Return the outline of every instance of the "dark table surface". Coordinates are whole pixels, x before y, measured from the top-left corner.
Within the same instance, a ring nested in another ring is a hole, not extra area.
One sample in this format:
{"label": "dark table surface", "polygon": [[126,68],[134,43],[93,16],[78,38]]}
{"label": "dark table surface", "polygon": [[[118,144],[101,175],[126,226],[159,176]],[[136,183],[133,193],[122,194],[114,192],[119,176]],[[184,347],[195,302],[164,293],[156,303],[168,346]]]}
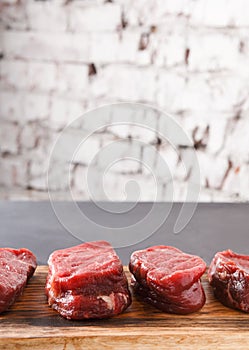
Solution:
{"label": "dark table surface", "polygon": [[[171,245],[190,253],[199,255],[209,264],[215,252],[229,248],[242,254],[249,254],[249,204],[235,203],[199,203],[193,217],[184,229],[179,233],[175,235],[173,228],[182,205],[181,203],[175,203],[165,221],[161,224],[161,217],[170,205],[169,203],[156,203],[154,212],[149,218],[149,223],[139,225],[130,237],[130,245],[124,235],[125,230],[129,231],[129,225],[133,225],[148,214],[152,203],[139,203],[132,209],[126,210],[126,203],[108,203],[110,211],[102,210],[92,202],[79,202],[78,205],[83,214],[79,222],[72,220],[70,224],[73,230],[82,231],[82,235],[76,237],[63,226],[63,219],[59,221],[49,201],[36,202],[26,201],[0,201],[0,246],[17,248],[26,247],[33,251],[37,257],[40,264],[46,264],[49,254],[54,250],[79,244],[83,241],[102,239],[112,241],[111,237],[115,237],[115,248],[124,264],[128,263],[130,254],[135,250],[141,249],[153,245]],[[74,218],[74,207],[68,202],[59,202],[60,214],[64,215],[67,223],[69,218]],[[153,232],[148,233],[153,227]],[[125,229],[120,231],[120,227]]]}

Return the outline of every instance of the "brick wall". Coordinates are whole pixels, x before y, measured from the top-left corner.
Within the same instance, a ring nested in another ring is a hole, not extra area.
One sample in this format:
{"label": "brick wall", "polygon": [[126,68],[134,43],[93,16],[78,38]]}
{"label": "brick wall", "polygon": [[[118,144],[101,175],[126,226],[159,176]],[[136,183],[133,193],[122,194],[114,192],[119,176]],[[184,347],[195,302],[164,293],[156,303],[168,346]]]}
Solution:
{"label": "brick wall", "polygon": [[[111,1],[81,0],[2,0],[0,4],[1,11],[0,84],[1,113],[0,142],[1,151],[0,172],[1,196],[11,198],[46,198],[46,177],[47,161],[55,138],[68,123],[92,108],[113,102],[126,101],[146,103],[171,114],[192,139],[199,159],[201,174],[201,186],[200,201],[224,201],[249,200],[249,3],[245,0],[146,0],[115,0]],[[92,136],[82,161],[75,162],[72,173],[72,187],[77,198],[88,199],[90,194],[82,184],[82,177],[86,171],[91,157],[110,141],[119,139],[130,142],[124,157],[136,147],[135,140],[140,139],[158,150],[168,162],[176,186],[175,200],[184,200],[188,178],[181,175],[181,161],[187,151],[177,143],[176,155],[172,150],[159,142],[156,132],[150,137],[142,130],[114,127]],[[141,185],[141,199],[153,200],[153,182],[144,169],[125,160],[111,170],[105,180],[105,190],[112,199],[123,199],[123,185],[132,178]],[[60,198],[64,197],[66,186],[57,173],[55,190]],[[169,200],[163,179],[157,187],[161,200]],[[151,156],[146,147],[138,153],[138,160],[146,162],[146,158]],[[157,131],[163,128],[163,122],[159,120]],[[97,158],[95,165],[97,172],[100,166]],[[89,129],[90,125],[83,125],[83,129]]]}

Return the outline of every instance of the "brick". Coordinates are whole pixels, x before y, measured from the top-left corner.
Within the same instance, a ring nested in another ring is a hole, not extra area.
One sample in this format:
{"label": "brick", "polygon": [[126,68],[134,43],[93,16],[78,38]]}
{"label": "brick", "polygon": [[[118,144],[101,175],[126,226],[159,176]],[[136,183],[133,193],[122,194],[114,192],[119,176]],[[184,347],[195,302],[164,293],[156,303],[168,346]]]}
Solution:
{"label": "brick", "polygon": [[136,159],[122,158],[120,159],[118,159],[109,169],[109,171],[111,171],[115,173],[128,174],[134,174],[138,172],[143,166],[140,161],[141,160]]}
{"label": "brick", "polygon": [[[108,132],[108,128],[106,132],[107,133],[102,133],[101,135],[100,144],[100,148],[104,148],[105,147],[111,143],[117,140],[117,138],[113,135]],[[94,134],[97,136],[97,133]]]}
{"label": "brick", "polygon": [[127,123],[125,123],[125,124],[109,126],[107,130],[114,136],[114,140],[116,138],[127,139],[130,135],[131,128],[129,124]]}
{"label": "brick", "polygon": [[148,144],[144,144],[141,148],[142,148],[141,157],[141,161],[143,165],[148,167],[155,177],[156,180],[160,180],[158,179],[166,174],[162,172],[165,170],[165,169],[159,161],[159,154],[158,156],[159,151],[153,146]]}
{"label": "brick", "polygon": [[[125,175],[110,171],[103,179],[103,187],[108,200],[116,200],[123,201],[121,200],[130,201],[144,201],[153,200],[156,196],[156,185],[153,176],[148,174],[147,175],[141,174],[131,174]],[[103,196],[100,185],[97,185],[94,189],[94,197],[99,200],[104,197]]]}
{"label": "brick", "polygon": [[190,76],[189,80],[186,83],[183,89],[182,88],[182,93],[181,100],[179,104],[179,109],[185,110],[192,111],[193,109],[202,113],[208,110],[212,110],[211,88],[209,87],[208,82],[203,76],[193,76],[195,77]]}
{"label": "brick", "polygon": [[83,114],[84,110],[84,108],[80,101],[67,99],[65,98],[57,97],[53,97],[51,102],[50,117],[50,126],[54,129],[56,130],[64,128],[66,125],[72,122]]}
{"label": "brick", "polygon": [[[122,186],[119,181],[121,176],[114,173],[108,172],[108,177],[104,179],[97,169],[96,170],[92,169],[88,175],[88,180],[86,185],[87,189],[87,199],[90,199],[95,201],[100,200],[114,200],[118,198],[122,200],[123,196],[122,195],[122,189],[120,192],[120,187]],[[98,177],[98,181],[97,178],[97,172],[99,173]],[[113,189],[116,187],[116,190]]]}
{"label": "brick", "polygon": [[201,188],[199,196],[199,201],[202,202],[211,202],[213,201],[212,194],[211,190],[206,188]]}
{"label": "brick", "polygon": [[0,92],[0,99],[1,103],[0,112],[2,118],[8,120],[17,122],[21,125],[25,124],[27,121],[42,120],[47,120],[49,113],[49,100],[47,96],[21,92],[18,93],[14,92]]}
{"label": "brick", "polygon": [[[226,193],[230,194],[231,195],[237,195],[237,197],[240,193],[241,185],[240,176],[239,172],[236,171],[236,169],[231,169],[224,183],[222,190]],[[241,181],[247,181],[245,180],[247,179],[243,180]],[[243,197],[243,194],[242,195]]]}
{"label": "brick", "polygon": [[216,31],[205,33],[201,32],[197,33],[194,29],[189,32],[188,47],[190,51],[189,58],[189,69],[195,71],[205,71],[209,70],[216,71],[227,69],[236,69],[240,61],[240,57],[238,49],[239,45],[239,41],[237,36],[228,35],[228,33],[220,33]]}
{"label": "brick", "polygon": [[185,85],[186,87],[185,81],[183,76],[170,72],[161,69],[159,75],[158,73],[157,86],[156,102],[158,106],[163,108],[165,112],[170,112],[178,110],[182,108],[182,104],[183,94],[179,94],[179,91],[185,91]]}
{"label": "brick", "polygon": [[189,15],[190,11],[189,1],[187,0],[179,0],[173,1],[173,2],[169,0],[165,1],[163,0],[157,1],[156,11],[163,16],[166,14],[172,14],[180,16],[186,15],[185,16]]}
{"label": "brick", "polygon": [[24,94],[19,92],[19,93],[7,91],[0,91],[0,117],[1,119],[5,119],[11,121],[20,121],[24,113],[24,106],[23,104]]}
{"label": "brick", "polygon": [[188,146],[192,146],[192,143],[186,132],[183,127],[179,122],[175,116],[167,113],[167,115],[166,112],[160,115],[159,123],[158,126],[159,134],[158,136],[159,140],[157,140],[157,145],[160,147],[164,145],[164,144],[168,145],[172,145],[174,147],[178,147],[179,145]]}
{"label": "brick", "polygon": [[54,132],[62,130],[66,125],[67,124],[66,119],[67,121],[67,117],[66,108],[65,110],[66,102],[62,100],[64,99],[53,98],[51,102],[50,113],[49,121],[50,123],[50,127]]}
{"label": "brick", "polygon": [[110,132],[116,136],[122,138],[136,138],[141,140],[152,141],[154,142],[155,140],[158,123],[159,116],[158,115],[159,112],[155,109],[145,105],[137,103],[116,103],[101,107],[92,113],[96,128],[96,121],[100,121],[103,126],[106,126],[106,132]]}
{"label": "brick", "polygon": [[[45,175],[44,176],[35,178],[33,179],[28,180],[28,186],[32,188],[33,190],[42,191],[47,191],[47,185]],[[56,190],[58,189],[57,184],[56,189]]]}
{"label": "brick", "polygon": [[140,142],[148,144],[149,143],[155,142],[156,138],[156,130],[151,129],[142,123],[142,119],[141,122],[141,126],[134,124],[131,119],[131,121],[126,123],[122,125],[115,125],[108,128],[108,131],[112,132],[116,137],[121,138],[132,138],[132,140],[139,140]]}
{"label": "brick", "polygon": [[13,158],[1,158],[0,161],[0,169],[1,173],[0,180],[0,184],[5,188],[10,188],[13,192],[13,188],[17,186],[20,188],[26,187],[27,183],[28,164],[26,160],[19,157],[14,157],[16,158],[11,157]]}
{"label": "brick", "polygon": [[[72,128],[68,126],[67,128],[59,132],[54,134],[51,138],[54,142],[53,143],[53,148],[51,148],[50,159],[49,163],[53,164],[53,162],[60,162],[62,165],[69,166],[69,164],[77,164],[77,161],[75,161],[76,156],[78,159],[80,164],[80,154],[78,151],[78,149],[84,141],[84,133],[80,130]],[[79,153],[78,157],[77,153]]]}
{"label": "brick", "polygon": [[122,35],[118,42],[118,46],[116,58],[116,62],[132,63],[138,65],[146,65],[150,64],[150,54],[147,50],[141,51],[138,50],[139,46],[139,42],[141,34],[141,32],[137,30],[132,30],[126,29],[126,30],[122,32]]}
{"label": "brick", "polygon": [[180,125],[181,126],[183,131],[187,134],[193,145],[194,141],[193,136],[197,141],[203,139],[206,139],[205,134],[205,133],[207,129],[210,125],[211,119],[210,114],[206,117],[206,113],[200,113],[191,111],[191,112],[185,114],[183,119],[181,120]]}
{"label": "brick", "polygon": [[101,149],[101,143],[100,136],[98,135],[93,135],[85,139],[83,133],[82,135],[81,142],[79,147],[75,150],[74,157],[71,161],[78,164],[85,165],[89,165],[93,160]]}
{"label": "brick", "polygon": [[124,1],[122,2],[127,20],[128,24],[133,26],[144,25],[154,25],[165,21],[165,18],[170,15],[188,16],[189,12],[189,2],[185,0],[170,1],[160,0],[155,1],[150,3],[145,0],[140,0],[135,2],[131,1]]}
{"label": "brick", "polygon": [[157,200],[158,193],[157,192],[157,184],[151,172],[147,173],[139,174],[134,174],[127,176],[121,175],[120,182],[122,186],[118,192],[120,195],[124,194],[121,198],[127,201],[150,201]]}
{"label": "brick", "polygon": [[73,182],[71,190],[73,194],[73,195],[76,195],[83,194],[86,199],[88,195],[87,190],[87,168],[83,166],[79,165],[77,165],[74,169],[72,174]]}
{"label": "brick", "polygon": [[15,0],[11,1],[4,1],[4,3],[1,7],[1,23],[2,27],[7,29],[22,30],[26,30],[28,26],[27,18],[26,14],[26,10],[25,6],[22,5],[24,4],[19,3]]}
{"label": "brick", "polygon": [[[164,201],[172,202],[175,201],[186,202],[187,191],[188,187],[188,183],[186,182],[173,182],[173,200],[172,197],[165,191],[161,194],[163,195],[161,200]],[[195,198],[192,198],[192,202],[194,199]],[[166,190],[167,186],[165,189]]]}
{"label": "brick", "polygon": [[89,99],[87,106],[87,111],[82,112],[82,116],[80,119],[81,127],[85,130],[92,133],[94,132],[97,133],[103,132],[112,122],[113,113],[113,109],[115,105],[111,105],[103,106],[103,104],[97,105],[96,104],[96,99],[95,99],[91,101]]}
{"label": "brick", "polygon": [[42,2],[32,1],[28,1],[25,7],[26,7],[27,19],[30,29],[36,31],[52,32],[61,31],[66,31],[67,27],[67,12],[63,6],[53,1],[53,2],[48,1]]}
{"label": "brick", "polygon": [[50,169],[48,173],[49,183],[49,190],[52,191],[57,191],[61,192],[66,191],[66,193],[69,191],[70,187],[69,167],[68,163],[55,163]]}
{"label": "brick", "polygon": [[247,163],[249,160],[249,140],[248,136],[249,130],[249,118],[242,118],[238,120],[231,120],[228,126],[227,132],[225,140],[224,147],[221,153],[224,157],[230,158],[234,163],[238,165],[243,163]]}
{"label": "brick", "polygon": [[116,140],[108,146],[96,152],[97,158],[97,165],[98,169],[103,172],[104,171],[115,162],[120,159],[120,161],[125,158],[132,158],[137,159],[139,160],[141,156],[141,144],[137,142],[134,140],[133,142],[129,142],[129,140]]}
{"label": "brick", "polygon": [[127,29],[121,35],[117,32],[95,32],[91,33],[90,47],[89,54],[89,61],[94,62],[97,64],[124,63],[130,63],[138,65],[149,65],[152,59],[150,50],[139,50],[139,42],[141,34],[140,31],[136,31]]}
{"label": "brick", "polygon": [[28,66],[26,62],[19,61],[15,60],[1,60],[0,63],[0,84],[1,90],[7,90],[12,89],[10,90],[26,89],[27,87],[27,82]]}
{"label": "brick", "polygon": [[201,114],[203,113],[210,116],[217,113],[221,112],[225,115],[230,116],[236,105],[240,104],[247,96],[247,83],[240,77],[232,73],[224,73],[212,74],[206,73],[208,74],[197,74],[193,76],[190,76],[184,87],[182,90],[181,99],[178,104],[178,108],[184,110],[192,110]]}
{"label": "brick", "polygon": [[48,96],[32,93],[28,93],[24,95],[24,100],[23,102],[24,106],[24,110],[23,115],[20,115],[20,119],[25,121],[42,120],[47,120],[49,115],[49,100]]}
{"label": "brick", "polygon": [[174,179],[176,174],[176,169],[178,162],[178,155],[176,150],[172,147],[170,145],[164,144],[163,146],[159,148],[157,158],[156,156],[155,163],[153,169],[156,178],[162,178],[162,179],[165,183]]}
{"label": "brick", "polygon": [[[94,97],[98,97],[102,95],[105,95],[112,99],[124,101],[146,101],[150,102],[154,101],[155,89],[155,73],[153,69],[149,68],[144,68],[139,70],[132,66],[124,65],[116,66],[108,66],[99,71],[98,76],[92,83],[90,87],[90,91]],[[141,81],[144,81],[144,84],[141,84]]]}
{"label": "brick", "polygon": [[[201,182],[202,186],[205,186],[207,182],[211,188],[219,188],[221,185],[227,169],[228,165],[228,160],[224,157],[215,157],[201,151],[197,152],[201,175]],[[212,171],[210,171],[210,164],[212,164]]]}
{"label": "brick", "polygon": [[17,60],[2,60],[0,63],[1,71],[0,69],[1,85],[1,89],[14,90],[24,90],[46,92],[52,92],[56,87],[56,67],[53,63],[28,62]]}
{"label": "brick", "polygon": [[171,33],[167,35],[162,31],[155,35],[152,39],[151,47],[150,50],[152,51],[151,58],[156,65],[159,66],[170,67],[184,64],[185,56],[186,44],[186,40],[183,33]]}
{"label": "brick", "polygon": [[20,145],[26,149],[31,149],[35,147],[37,139],[36,134],[37,126],[33,124],[25,124],[23,128],[20,135]]}
{"label": "brick", "polygon": [[209,124],[209,136],[207,148],[207,151],[213,154],[215,154],[221,150],[222,149],[224,140],[226,136],[226,131],[227,121],[226,119],[221,117],[222,116],[218,116],[215,120],[211,120]]}
{"label": "brick", "polygon": [[91,33],[91,40],[90,45],[89,60],[98,64],[109,63],[131,63],[139,65],[148,65],[152,62],[159,66],[173,66],[178,64],[182,64],[184,60],[186,41],[182,33],[178,33],[173,35],[170,33],[166,35],[163,29],[150,36],[148,48],[144,50],[139,50],[139,42],[143,31],[141,30],[126,29],[122,34],[110,32],[95,33]]}
{"label": "brick", "polygon": [[[173,35],[170,30],[166,34],[164,27],[158,29],[156,33],[152,34],[146,29],[133,30],[128,27],[121,35],[117,32],[95,32],[91,33],[90,48],[90,61],[98,63],[131,63],[139,65],[148,65],[152,62],[160,66],[172,66],[184,63],[186,40],[184,36],[186,29],[185,27],[181,30]],[[145,33],[149,34],[149,42],[148,47],[144,50],[139,50],[139,44],[141,36]],[[172,30],[175,27],[175,23],[172,24]]]}
{"label": "brick", "polygon": [[[45,191],[49,188],[49,190],[54,191],[67,191],[69,188],[69,164],[65,162],[58,162],[54,161],[50,166],[48,171],[48,160],[43,158],[39,159],[36,159],[31,162],[29,177],[28,183],[34,190],[38,190]],[[49,180],[49,186],[48,188],[47,181],[47,175]]]}
{"label": "brick", "polygon": [[41,62],[43,63],[32,61],[27,64],[27,71],[28,69],[27,76],[27,89],[31,91],[46,92],[53,92],[56,88],[57,90],[56,71],[56,65],[53,63]]}
{"label": "brick", "polygon": [[44,175],[44,178],[47,170],[47,165],[45,160],[40,158],[38,159],[33,159],[30,166],[30,177],[32,178],[36,178],[42,176],[40,175]]}
{"label": "brick", "polygon": [[[104,32],[100,33],[91,33],[90,37],[91,37],[90,45],[89,60],[90,62],[94,62],[98,64],[109,63],[114,63],[119,61],[128,62],[135,62],[136,55],[138,42],[134,40],[128,41],[128,35],[124,33],[124,39],[120,39],[119,34],[114,32],[109,32],[107,33]],[[126,47],[129,46],[129,48]]]}
{"label": "brick", "polygon": [[175,168],[174,175],[174,180],[182,182],[186,182],[185,181],[193,183],[192,179],[196,173],[195,172],[195,171],[197,167],[197,172],[199,167],[198,161],[198,159],[196,163],[195,158],[196,153],[194,149],[192,148],[186,148],[180,149],[182,148],[176,148],[176,151],[178,156],[178,160]]}
{"label": "brick", "polygon": [[121,7],[116,4],[107,4],[99,5],[85,6],[78,3],[71,5],[69,9],[69,30],[77,32],[84,31],[82,32],[104,31],[115,31],[121,23]]}
{"label": "brick", "polygon": [[60,94],[60,93],[66,95],[67,97],[71,97],[87,98],[88,86],[88,65],[60,64],[58,66],[58,70],[56,84],[56,92]]}
{"label": "brick", "polygon": [[0,145],[0,149],[2,153],[6,152],[11,154],[15,154],[18,153],[18,141],[19,129],[17,125],[16,124],[8,123],[3,123],[2,121],[0,131],[0,138],[1,142]]}
{"label": "brick", "polygon": [[246,10],[248,5],[246,0],[240,0],[236,1],[232,0],[222,0],[218,2],[214,0],[208,1],[208,3],[204,0],[197,1],[199,2],[194,1],[192,2],[191,11],[191,24],[197,26],[222,27],[228,27],[249,26],[249,20],[248,13]]}
{"label": "brick", "polygon": [[48,34],[44,32],[30,32],[6,31],[2,33],[2,40],[3,52],[6,58],[28,59],[68,62],[69,61],[83,62],[87,62],[89,58],[89,38],[86,34],[58,33],[52,33]]}

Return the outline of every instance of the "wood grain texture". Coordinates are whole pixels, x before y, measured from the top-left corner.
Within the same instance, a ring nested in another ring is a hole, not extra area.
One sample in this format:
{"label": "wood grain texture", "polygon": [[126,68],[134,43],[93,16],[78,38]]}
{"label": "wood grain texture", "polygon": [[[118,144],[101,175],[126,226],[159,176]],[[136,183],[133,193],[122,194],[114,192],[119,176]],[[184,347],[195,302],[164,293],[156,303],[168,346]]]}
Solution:
{"label": "wood grain texture", "polygon": [[[163,313],[133,296],[132,304],[125,313],[107,320],[95,320],[73,321],[64,319],[49,307],[44,293],[44,289],[47,272],[47,266],[39,266],[34,276],[30,281],[23,294],[11,309],[0,316],[0,349],[44,349],[48,348],[69,350],[90,349],[157,349],[213,349],[214,345],[218,349],[249,349],[249,315],[238,311],[227,308],[214,299],[206,276],[202,279],[207,298],[206,304],[200,311],[193,314],[183,316]],[[129,279],[129,272],[125,269]]]}

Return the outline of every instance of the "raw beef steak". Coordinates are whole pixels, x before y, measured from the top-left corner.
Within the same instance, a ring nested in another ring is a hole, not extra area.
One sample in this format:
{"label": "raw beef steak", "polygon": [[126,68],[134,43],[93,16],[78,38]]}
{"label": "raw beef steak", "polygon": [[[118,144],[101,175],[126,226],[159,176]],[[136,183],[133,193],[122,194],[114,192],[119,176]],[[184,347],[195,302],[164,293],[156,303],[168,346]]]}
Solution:
{"label": "raw beef steak", "polygon": [[113,316],[118,314],[125,310],[131,303],[131,296],[128,287],[128,283],[121,262],[110,244],[104,241],[96,241],[82,244],[74,247],[56,251],[51,254],[48,261],[49,269],[46,286],[46,292],[49,304],[65,318],[72,319],[105,318]]}
{"label": "raw beef steak", "polygon": [[206,264],[200,257],[186,254],[176,248],[168,246],[155,246],[147,249],[134,252],[131,257],[129,266],[130,270],[134,277],[132,283],[135,293],[139,294],[143,299],[163,311],[171,313],[186,314],[199,310],[205,304],[205,294],[201,284],[200,279],[206,268]]}
{"label": "raw beef steak", "polygon": [[26,284],[28,280],[33,274],[37,266],[36,262],[36,258],[30,250],[24,248],[20,249],[0,248],[0,313],[8,309],[16,300],[22,293]]}
{"label": "raw beef steak", "polygon": [[213,288],[214,293],[215,297],[225,305],[229,307],[241,310],[249,313],[249,256],[241,255],[235,253],[230,250],[226,250],[228,251],[219,252],[215,255],[210,265],[208,273],[209,282]]}

